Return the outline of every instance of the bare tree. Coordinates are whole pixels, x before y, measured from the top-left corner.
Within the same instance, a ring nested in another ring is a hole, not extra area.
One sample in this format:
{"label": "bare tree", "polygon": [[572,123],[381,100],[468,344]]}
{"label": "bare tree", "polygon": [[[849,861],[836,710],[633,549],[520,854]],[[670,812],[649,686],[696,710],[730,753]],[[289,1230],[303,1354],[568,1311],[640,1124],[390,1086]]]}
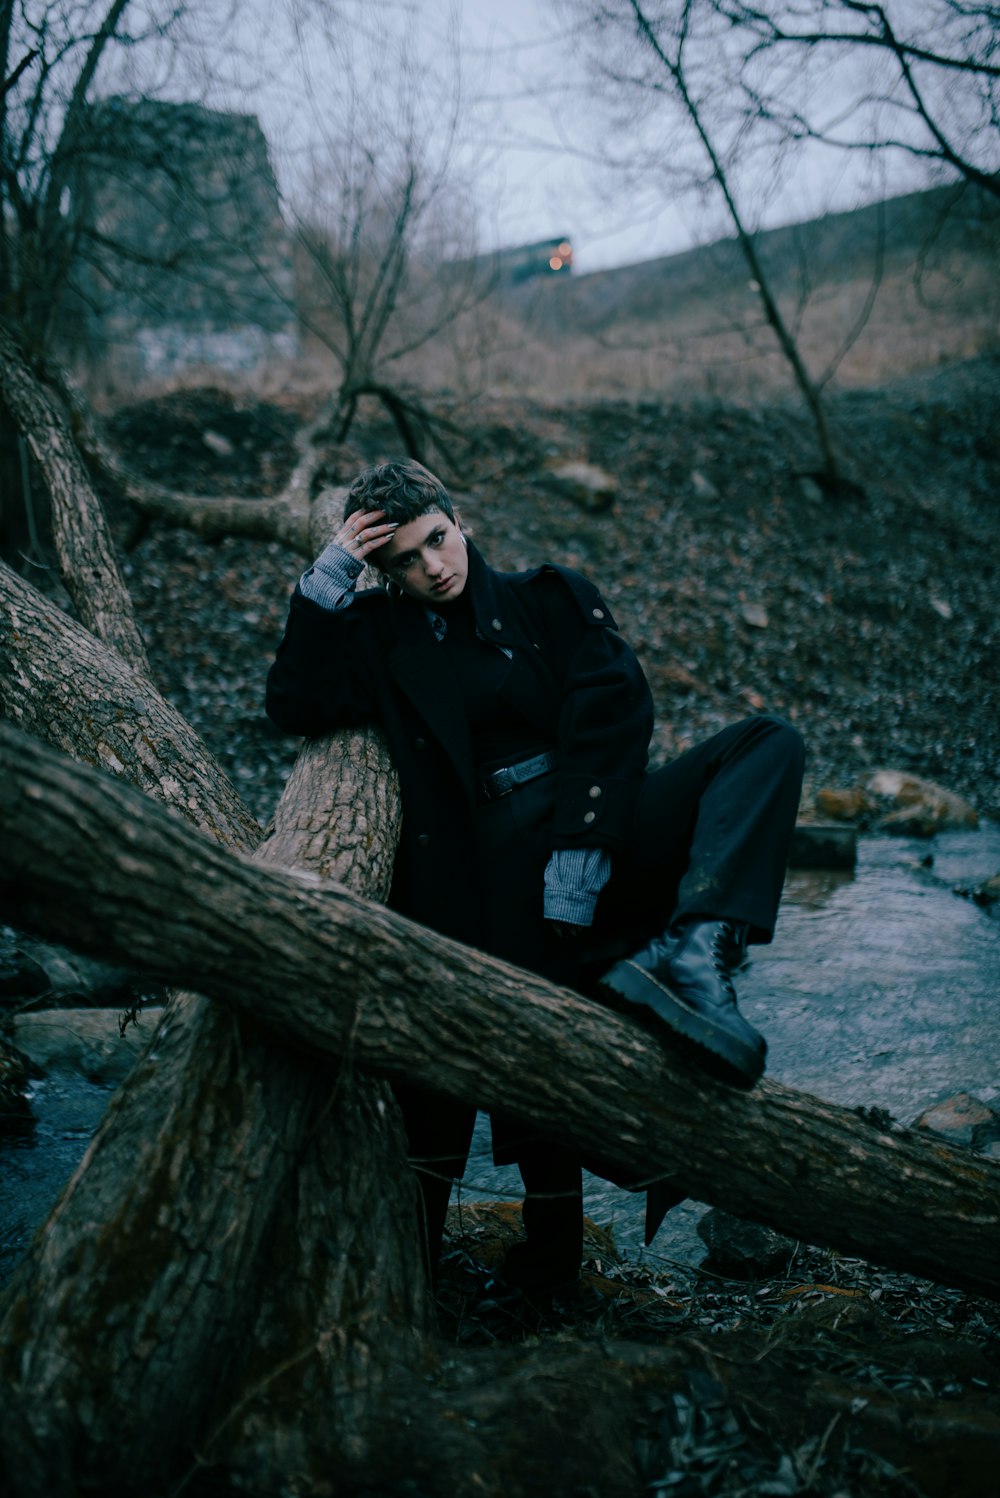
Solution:
{"label": "bare tree", "polygon": [[[0,321],[14,334],[35,372],[76,354],[95,329],[102,345],[122,335],[115,301],[145,306],[151,316],[167,280],[175,303],[197,295],[222,304],[255,270],[222,223],[236,221],[216,180],[192,181],[190,153],[211,156],[217,178],[231,179],[259,169],[263,155],[258,128],[243,128],[240,162],[227,161],[218,147],[218,117],[191,99],[214,83],[212,69],[198,65],[205,41],[202,28],[214,24],[215,82],[224,70],[222,45],[235,14],[228,0],[212,0],[210,7],[137,5],[131,0],[4,0],[0,8],[0,77],[7,79],[0,101]],[[13,441],[7,421],[0,426],[0,513],[6,554],[17,552],[22,533],[36,552],[47,534],[44,488],[23,436]],[[159,99],[177,97],[176,73],[182,75],[189,102],[162,104]],[[234,251],[243,253],[236,277]]]}
{"label": "bare tree", "polygon": [[[349,35],[315,17],[303,27],[301,64],[314,133],[293,171],[301,184],[290,197],[301,251],[299,311],[303,324],[332,354],[340,376],[333,427],[336,441],[346,441],[361,397],[373,395],[387,407],[407,453],[422,458],[432,425],[414,383],[406,378],[416,353],[434,343],[482,303],[492,284],[475,258],[476,236],[470,168],[460,171],[457,160],[465,104],[460,51],[453,35],[434,48],[419,33],[415,13],[400,28],[355,29]],[[336,74],[336,98],[314,74],[316,56]]]}
{"label": "bare tree", "polygon": [[[758,232],[766,210],[780,195],[808,152],[852,157],[858,168],[858,193],[880,197],[891,161],[917,161],[925,175],[934,168],[993,194],[998,184],[997,8],[942,0],[912,6],[872,5],[841,0],[755,5],[732,0],[685,0],[665,5],[639,0],[608,0],[600,5],[568,0],[562,10],[583,22],[576,37],[591,83],[596,81],[612,133],[603,159],[651,198],[680,203],[693,192],[721,207],[745,262],[751,289],[814,421],[826,480],[836,485],[842,474],[822,392],[873,308],[881,278],[884,249],[881,231],[874,237],[871,281],[840,347],[818,368],[807,359],[796,310],[778,268],[771,268]],[[808,275],[796,278],[802,296],[808,288]]]}
{"label": "bare tree", "polygon": [[[196,102],[160,103],[176,97],[180,72],[186,89],[216,100],[253,98],[254,75],[238,59],[241,20],[225,0],[219,0],[212,36],[201,7],[130,8],[129,0],[71,8],[64,0],[6,0],[0,58],[9,89],[0,102],[0,313],[30,362],[71,407],[86,462],[145,511],[220,534],[272,527],[304,548],[321,439],[345,440],[362,397],[374,396],[389,410],[406,451],[422,457],[433,440],[446,467],[455,425],[443,413],[433,418],[411,370],[417,352],[450,337],[485,296],[490,281],[475,261],[472,200],[455,173],[463,101],[457,44],[446,34],[436,53],[417,35],[415,15],[387,3],[345,11],[322,0],[298,0],[268,31],[269,53],[296,103],[279,149],[287,188],[284,208],[298,236],[298,289],[287,266],[261,241],[261,220],[244,223],[235,179],[258,178],[269,166],[254,117],[240,117],[232,146],[240,160],[221,159],[216,115]],[[143,483],[109,452],[61,366],[71,332],[113,336],[122,306],[142,309],[152,325],[170,322],[170,303],[196,304],[224,329],[234,294],[257,323],[251,303],[280,310],[316,335],[334,355],[336,383],[320,417],[300,434],[300,458],[287,493],[266,508],[196,500]],[[34,534],[45,529],[44,489],[22,439],[3,453],[8,555],[25,527],[11,511],[11,496],[22,494]],[[273,181],[268,212],[282,229]],[[199,67],[187,65],[200,42]]]}
{"label": "bare tree", "polygon": [[[745,35],[748,63],[743,80],[755,107],[772,118],[789,137],[868,157],[893,155],[913,158],[925,171],[936,168],[1000,197],[1000,13],[995,6],[956,0],[923,0],[918,4],[874,4],[859,0],[816,0],[804,6],[787,4],[750,5],[734,0],[717,0],[718,13]],[[794,90],[788,86],[791,74],[799,80]]]}
{"label": "bare tree", "polygon": [[[94,100],[116,83],[123,87],[147,54],[151,68],[136,78],[137,87],[156,88],[156,68],[189,40],[187,5],[165,7],[159,17],[129,0],[90,0],[78,7],[59,0],[5,0],[0,11],[0,75],[10,80],[0,103],[0,316],[19,332],[32,359],[49,349],[64,305],[66,289],[79,267],[88,263],[107,264],[100,226],[87,221],[84,201],[69,190],[83,163],[98,147],[105,163],[114,159],[116,144],[112,122],[105,120],[99,143],[87,120]],[[118,151],[128,153],[129,143],[118,141]]]}
{"label": "bare tree", "polygon": [[590,24],[583,36],[589,64],[614,99],[633,99],[648,122],[650,114],[665,110],[670,120],[661,135],[654,129],[656,164],[668,180],[682,174],[688,182],[707,184],[720,198],[736,237],[764,315],[813,418],[822,458],[822,477],[832,490],[839,486],[842,476],[820,384],[808,369],[765,262],[740,197],[740,168],[751,147],[751,120],[733,109],[727,90],[725,59],[733,51],[724,20],[711,0],[689,0],[665,10],[647,5],[643,0],[614,0],[589,12]]}

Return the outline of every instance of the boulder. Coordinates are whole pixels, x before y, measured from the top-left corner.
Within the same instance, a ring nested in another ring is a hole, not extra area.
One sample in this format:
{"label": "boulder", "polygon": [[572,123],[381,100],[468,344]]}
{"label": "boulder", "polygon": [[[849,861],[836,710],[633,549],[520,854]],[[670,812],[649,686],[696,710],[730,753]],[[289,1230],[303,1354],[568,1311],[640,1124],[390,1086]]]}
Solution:
{"label": "boulder", "polygon": [[967,1092],[960,1092],[927,1108],[914,1122],[914,1127],[940,1135],[953,1144],[966,1146],[984,1153],[996,1153],[992,1146],[1000,1144],[1000,1110]]}
{"label": "boulder", "polygon": [[971,805],[955,793],[932,781],[904,771],[881,769],[867,774],[852,788],[823,788],[816,792],[813,805],[819,815],[838,821],[861,823],[882,831],[904,836],[929,837],[941,831],[978,827],[978,815]]}
{"label": "boulder", "polygon": [[865,793],[857,787],[847,789],[825,788],[818,791],[815,796],[816,809],[823,815],[837,821],[854,822],[871,809],[871,805]]}
{"label": "boulder", "polygon": [[857,863],[857,833],[853,826],[817,823],[799,822],[794,829],[789,856],[789,867],[797,869],[853,870]]}
{"label": "boulder", "polygon": [[144,1011],[137,1023],[128,1025],[122,1035],[120,1027],[121,1010],[116,1009],[56,1009],[18,1015],[13,1020],[14,1041],[18,1051],[44,1075],[75,1073],[96,1084],[107,1085],[119,1083],[129,1072],[152,1035],[160,1016],[160,1009]]}
{"label": "boulder", "polygon": [[571,461],[549,469],[549,479],[556,490],[589,513],[603,513],[613,506],[618,490],[617,480],[604,470],[583,461]]}
{"label": "boulder", "polygon": [[718,1208],[713,1208],[699,1220],[696,1231],[710,1251],[701,1266],[713,1273],[736,1279],[762,1279],[782,1273],[787,1269],[797,1248],[797,1242],[771,1229],[735,1216]]}
{"label": "boulder", "polygon": [[881,769],[866,775],[860,786],[875,806],[883,811],[876,825],[881,830],[909,836],[931,836],[940,831],[978,827],[978,815],[972,806],[956,794],[934,782],[904,771]]}

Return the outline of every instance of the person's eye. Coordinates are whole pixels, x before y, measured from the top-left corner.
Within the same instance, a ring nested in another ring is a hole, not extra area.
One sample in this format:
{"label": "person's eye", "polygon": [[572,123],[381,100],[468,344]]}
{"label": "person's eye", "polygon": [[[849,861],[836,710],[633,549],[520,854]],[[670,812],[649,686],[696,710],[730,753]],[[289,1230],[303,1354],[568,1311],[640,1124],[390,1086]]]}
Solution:
{"label": "person's eye", "polygon": [[437,531],[432,534],[430,540],[431,544],[435,546],[442,544],[444,537],[444,531]]}

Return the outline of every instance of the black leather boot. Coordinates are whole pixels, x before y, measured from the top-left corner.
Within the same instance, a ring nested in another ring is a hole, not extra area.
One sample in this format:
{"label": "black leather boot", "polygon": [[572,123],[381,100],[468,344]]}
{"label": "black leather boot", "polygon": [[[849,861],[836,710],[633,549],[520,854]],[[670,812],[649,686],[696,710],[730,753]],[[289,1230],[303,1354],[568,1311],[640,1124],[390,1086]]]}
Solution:
{"label": "black leather boot", "polygon": [[731,974],[742,962],[745,950],[745,931],[730,921],[689,920],[652,941],[638,953],[615,964],[600,980],[600,985],[613,996],[617,1007],[690,1042],[700,1065],[730,1083],[744,1087],[753,1086],[765,1069],[766,1041],[739,1013]]}

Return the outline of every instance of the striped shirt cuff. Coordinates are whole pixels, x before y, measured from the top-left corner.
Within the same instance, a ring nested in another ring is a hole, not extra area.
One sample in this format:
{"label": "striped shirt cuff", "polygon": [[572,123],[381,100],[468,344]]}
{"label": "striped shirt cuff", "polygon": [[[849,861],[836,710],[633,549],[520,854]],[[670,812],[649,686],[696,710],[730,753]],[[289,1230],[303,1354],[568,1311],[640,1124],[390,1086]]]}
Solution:
{"label": "striped shirt cuff", "polygon": [[351,602],[356,584],[366,564],[332,541],[307,571],[303,573],[299,581],[300,590],[303,595],[320,606],[332,611],[345,607]]}
{"label": "striped shirt cuff", "polygon": [[602,848],[566,848],[554,850],[544,874],[544,914],[546,919],[588,927],[592,922],[598,898],[611,874],[612,863],[610,851]]}

